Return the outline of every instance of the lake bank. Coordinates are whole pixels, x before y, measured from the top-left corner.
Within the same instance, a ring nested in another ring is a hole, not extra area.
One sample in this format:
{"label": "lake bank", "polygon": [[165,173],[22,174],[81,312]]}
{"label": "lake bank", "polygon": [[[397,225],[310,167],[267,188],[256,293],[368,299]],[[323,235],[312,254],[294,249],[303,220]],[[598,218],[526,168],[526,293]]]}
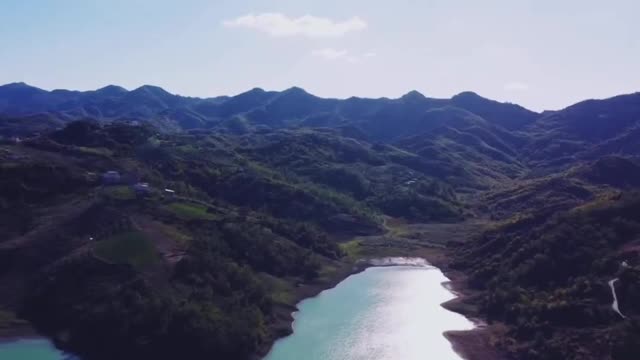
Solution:
{"label": "lake bank", "polygon": [[474,329],[461,331],[454,330],[445,332],[444,335],[452,344],[455,350],[466,360],[501,360],[505,358],[492,344],[495,339],[501,337],[506,330],[499,324],[487,324],[480,316],[480,312],[477,305],[478,301],[476,297],[479,293],[469,288],[466,283],[466,275],[457,271],[452,270],[446,271],[442,270],[444,274],[451,279],[448,283],[444,284],[456,297],[442,304],[442,307],[450,311],[458,313],[473,321],[476,326]]}

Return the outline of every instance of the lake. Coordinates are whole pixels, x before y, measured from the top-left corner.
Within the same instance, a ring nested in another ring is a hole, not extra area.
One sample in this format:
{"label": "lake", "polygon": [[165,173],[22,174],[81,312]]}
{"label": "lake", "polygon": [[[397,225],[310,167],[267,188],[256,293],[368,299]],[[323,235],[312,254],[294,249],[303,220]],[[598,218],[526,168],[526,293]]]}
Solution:
{"label": "lake", "polygon": [[71,359],[73,358],[56,349],[54,345],[49,340],[37,338],[39,339],[20,339],[8,342],[0,342],[0,359],[5,360],[60,360]]}
{"label": "lake", "polygon": [[316,297],[305,300],[298,304],[299,311],[294,314],[293,334],[276,342],[264,360],[404,360],[462,360],[442,333],[449,330],[470,330],[475,325],[463,316],[444,309],[440,304],[456,297],[441,284],[448,280],[439,269],[427,266],[390,266],[369,268],[363,272],[350,276],[332,289],[324,291]]}

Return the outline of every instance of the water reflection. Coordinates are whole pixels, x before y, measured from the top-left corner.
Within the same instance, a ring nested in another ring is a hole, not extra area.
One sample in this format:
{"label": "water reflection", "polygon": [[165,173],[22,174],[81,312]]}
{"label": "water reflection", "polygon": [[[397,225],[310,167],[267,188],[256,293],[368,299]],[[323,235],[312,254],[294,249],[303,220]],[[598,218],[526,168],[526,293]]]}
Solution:
{"label": "water reflection", "polygon": [[337,286],[299,304],[300,311],[295,314],[294,331],[292,335],[277,342],[265,360],[297,360],[303,358],[309,360],[423,360],[427,359],[442,360],[461,360],[460,356],[454,352],[451,345],[442,334],[449,330],[465,330],[473,328],[473,323],[462,316],[442,308],[440,304],[456,297],[441,284],[448,280],[438,268],[414,266],[375,267],[350,277]]}

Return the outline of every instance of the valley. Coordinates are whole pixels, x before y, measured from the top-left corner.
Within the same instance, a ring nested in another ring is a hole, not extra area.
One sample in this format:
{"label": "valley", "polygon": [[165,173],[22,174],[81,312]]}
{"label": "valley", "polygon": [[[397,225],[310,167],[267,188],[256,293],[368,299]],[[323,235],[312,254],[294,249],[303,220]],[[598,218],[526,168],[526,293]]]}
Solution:
{"label": "valley", "polygon": [[[0,319],[0,336],[43,334],[52,338],[58,346],[85,359],[203,357],[245,359],[266,354],[275,340],[291,332],[291,313],[298,302],[332,286],[361,269],[364,259],[392,256],[421,257],[440,268],[460,297],[444,307],[487,324],[482,329],[446,335],[468,359],[632,360],[640,349],[640,170],[637,128],[640,123],[640,93],[583,102],[558,111],[539,113],[465,92],[448,99],[432,99],[413,91],[397,99],[323,99],[297,88],[276,92],[254,89],[236,96],[205,99],[181,97],[151,85],[130,91],[114,86],[88,92],[62,90],[46,91],[23,84],[0,85]],[[616,309],[612,307],[611,279],[615,279]]]}

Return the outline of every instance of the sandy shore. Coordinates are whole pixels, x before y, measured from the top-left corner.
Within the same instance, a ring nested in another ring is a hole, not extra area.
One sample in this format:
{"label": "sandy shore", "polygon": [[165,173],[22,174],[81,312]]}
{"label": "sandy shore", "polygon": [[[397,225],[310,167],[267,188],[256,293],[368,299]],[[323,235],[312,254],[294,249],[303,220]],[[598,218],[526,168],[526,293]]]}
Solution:
{"label": "sandy shore", "polygon": [[492,339],[500,335],[502,329],[495,325],[487,325],[484,320],[478,317],[479,312],[477,307],[472,300],[475,294],[475,292],[467,288],[464,275],[460,273],[441,269],[446,276],[452,280],[447,283],[442,284],[456,295],[456,298],[442,304],[443,307],[450,311],[458,313],[466,317],[476,325],[475,329],[464,331],[448,331],[443,334],[452,344],[454,350],[466,360],[501,360],[505,358],[492,345]]}
{"label": "sandy shore", "polygon": [[466,360],[503,360],[504,356],[498,352],[492,344],[492,339],[501,336],[503,329],[496,325],[488,325],[482,318],[474,298],[479,294],[467,286],[467,275],[450,267],[451,255],[445,249],[422,249],[417,252],[430,263],[439,268],[449,281],[442,284],[457,297],[440,305],[447,310],[461,314],[476,324],[475,329],[463,331],[448,331],[443,334],[452,344],[454,350]]}

